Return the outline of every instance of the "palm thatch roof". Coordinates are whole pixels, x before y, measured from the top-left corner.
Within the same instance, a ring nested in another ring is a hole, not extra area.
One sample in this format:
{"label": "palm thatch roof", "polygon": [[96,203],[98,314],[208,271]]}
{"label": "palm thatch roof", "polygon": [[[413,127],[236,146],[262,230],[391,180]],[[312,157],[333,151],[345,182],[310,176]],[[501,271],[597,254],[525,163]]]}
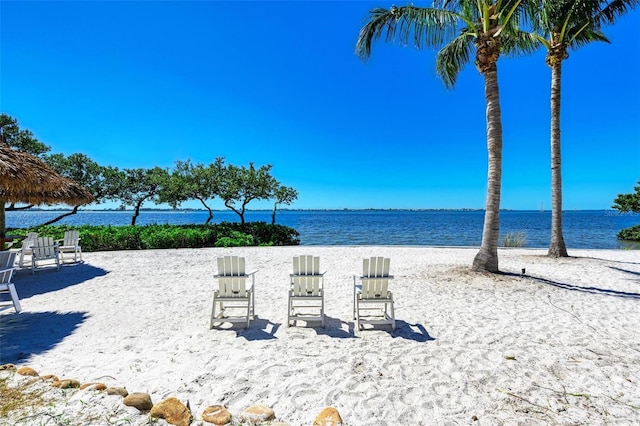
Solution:
{"label": "palm thatch roof", "polygon": [[0,202],[22,202],[32,204],[56,204],[63,203],[71,205],[87,204],[93,201],[93,196],[84,188],[72,180],[59,175],[38,158],[29,154],[13,150],[4,141],[0,141]]}
{"label": "palm thatch roof", "polygon": [[37,205],[42,204],[67,204],[76,206],[91,203],[95,199],[86,189],[74,181],[62,176],[50,168],[38,158],[29,154],[12,150],[6,141],[4,135],[0,134],[0,250],[4,250],[5,222],[5,202],[20,202]]}

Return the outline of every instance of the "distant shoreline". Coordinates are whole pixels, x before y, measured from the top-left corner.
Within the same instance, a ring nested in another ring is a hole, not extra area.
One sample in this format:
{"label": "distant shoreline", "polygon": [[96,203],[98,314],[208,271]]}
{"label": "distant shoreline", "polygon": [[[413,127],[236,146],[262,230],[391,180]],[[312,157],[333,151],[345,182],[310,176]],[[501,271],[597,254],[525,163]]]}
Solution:
{"label": "distant shoreline", "polygon": [[[354,208],[332,209],[326,209],[318,208],[316,209],[277,209],[278,213],[287,212],[365,212],[369,211],[374,212],[472,212],[486,211],[480,208],[418,208],[413,209],[407,208],[364,208],[360,209]],[[209,212],[205,209],[193,209],[189,208],[181,209],[144,208],[140,212],[147,212],[151,211],[158,212]],[[625,213],[612,209],[564,209],[563,212],[575,211],[582,212],[612,212],[622,215],[635,215],[632,213]],[[71,208],[53,208],[49,209],[43,208],[31,208],[19,210],[7,210],[7,212],[17,211],[18,212],[34,211],[53,212],[68,212]],[[128,209],[78,209],[78,212],[134,212],[134,210]],[[551,210],[522,209],[500,209],[501,212],[537,212],[544,213],[551,212]],[[247,212],[271,212],[271,209],[247,209]],[[229,209],[212,209],[211,212],[227,212],[232,211]]]}

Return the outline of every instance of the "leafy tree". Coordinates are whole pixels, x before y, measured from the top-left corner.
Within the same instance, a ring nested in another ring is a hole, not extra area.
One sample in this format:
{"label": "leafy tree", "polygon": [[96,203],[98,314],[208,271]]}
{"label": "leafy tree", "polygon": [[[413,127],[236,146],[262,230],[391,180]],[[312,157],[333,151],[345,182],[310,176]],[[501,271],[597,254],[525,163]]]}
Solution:
{"label": "leafy tree", "polygon": [[0,131],[4,136],[7,143],[13,148],[19,151],[25,152],[39,157],[50,151],[50,147],[37,140],[31,131],[27,130],[21,130],[16,119],[4,113],[0,115]]}
{"label": "leafy tree", "polygon": [[527,53],[532,51],[535,45],[534,39],[518,30],[518,25],[526,9],[522,7],[522,0],[437,0],[432,8],[423,8],[412,6],[397,7],[393,6],[389,9],[376,8],[370,12],[369,20],[360,31],[355,53],[364,60],[370,58],[372,42],[386,33],[386,41],[392,41],[397,38],[405,45],[411,41],[418,48],[443,46],[436,56],[436,71],[447,87],[452,88],[460,71],[475,52],[475,66],[484,78],[486,109],[486,122],[488,157],[488,177],[486,207],[481,247],[473,262],[473,270],[498,272],[498,249],[502,164],[502,131],[497,62],[501,53]]}
{"label": "leafy tree", "polygon": [[161,202],[167,202],[174,208],[186,200],[197,199],[208,211],[209,215],[205,223],[210,223],[213,218],[213,212],[207,201],[215,198],[218,192],[218,188],[224,166],[224,158],[219,158],[213,163],[206,166],[202,164],[193,164],[190,160],[184,161],[176,161],[175,167],[170,175],[166,185],[159,194]]}
{"label": "leafy tree", "polygon": [[[110,196],[111,190],[108,185],[108,181],[105,176],[105,167],[101,166],[86,155],[81,153],[74,153],[67,157],[60,153],[44,156],[45,163],[62,176],[72,179],[90,192],[94,197],[94,202],[100,204],[111,198]],[[63,214],[43,224],[48,225],[57,222],[63,218],[77,213],[79,205],[75,205],[71,211]]]}
{"label": "leafy tree", "polygon": [[276,212],[278,204],[290,205],[296,200],[298,196],[298,192],[293,188],[284,186],[280,186],[275,190],[273,195],[275,199],[274,205],[272,213],[272,224],[275,224]]}
{"label": "leafy tree", "polygon": [[131,225],[134,226],[139,215],[141,207],[145,201],[159,202],[159,193],[169,179],[169,174],[167,170],[159,167],[148,169],[139,168],[133,169],[125,169],[121,171],[117,169],[111,169],[108,173],[108,177],[111,187],[115,193],[113,198],[120,199],[122,208],[129,206],[135,207]]}
{"label": "leafy tree", "polygon": [[568,57],[568,49],[576,49],[595,41],[610,42],[599,29],[604,23],[612,24],[615,19],[640,3],[639,0],[533,0],[528,4],[536,18],[534,24],[535,30],[534,35],[547,51],[545,62],[551,69],[551,94],[550,98],[551,114],[551,163],[552,185],[552,231],[548,255],[552,257],[568,257],[563,235],[562,220],[561,138],[560,131],[561,91],[562,64]]}
{"label": "leafy tree", "polygon": [[269,165],[264,165],[257,170],[251,162],[249,167],[238,167],[230,164],[223,169],[219,189],[219,196],[223,201],[226,207],[230,209],[239,215],[242,224],[245,224],[245,218],[246,206],[250,201],[260,199],[270,199],[278,186],[277,180],[271,176],[270,172],[273,166]]}
{"label": "leafy tree", "polygon": [[612,208],[619,210],[621,212],[629,212],[640,213],[640,179],[638,185],[634,187],[635,193],[624,194],[620,194],[614,199],[614,203]]}

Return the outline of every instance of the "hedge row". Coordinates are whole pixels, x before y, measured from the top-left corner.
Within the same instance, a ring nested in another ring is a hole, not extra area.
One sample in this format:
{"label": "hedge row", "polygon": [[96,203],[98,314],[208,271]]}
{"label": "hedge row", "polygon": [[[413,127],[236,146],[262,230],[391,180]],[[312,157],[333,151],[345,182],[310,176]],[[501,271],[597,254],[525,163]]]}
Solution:
{"label": "hedge row", "polygon": [[276,224],[268,224],[264,222],[236,223],[225,222],[217,224],[201,225],[156,225],[134,226],[93,226],[87,225],[81,226],[53,225],[36,227],[29,229],[11,229],[9,233],[25,235],[29,232],[37,232],[39,236],[50,236],[56,239],[62,239],[66,230],[75,229],[80,230],[81,245],[84,252],[96,251],[187,248],[246,246],[272,246],[299,245],[299,234],[295,229]]}

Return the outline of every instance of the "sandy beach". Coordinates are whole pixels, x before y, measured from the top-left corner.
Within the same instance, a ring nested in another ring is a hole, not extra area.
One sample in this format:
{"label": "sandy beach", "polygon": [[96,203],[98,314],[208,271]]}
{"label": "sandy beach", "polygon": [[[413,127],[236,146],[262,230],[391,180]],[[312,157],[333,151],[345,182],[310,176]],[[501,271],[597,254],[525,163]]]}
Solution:
{"label": "sandy beach", "polygon": [[[311,425],[324,406],[336,407],[346,425],[511,425],[552,424],[573,425],[640,424],[640,256],[637,250],[569,250],[572,257],[558,260],[545,257],[546,250],[500,249],[501,275],[471,273],[470,266],[477,248],[380,247],[323,247],[303,246],[131,251],[84,253],[84,264],[66,265],[59,271],[18,271],[14,279],[24,310],[19,314],[8,308],[0,312],[0,364],[10,363],[35,369],[37,373],[125,387],[130,392],[147,392],[155,403],[172,396],[190,405],[196,424],[204,424],[200,417],[205,407],[219,404],[238,414],[253,403],[272,407],[278,420],[291,425]],[[209,330],[216,257],[227,254],[245,256],[248,269],[256,269],[256,318],[247,330],[237,326]],[[390,256],[397,329],[381,325],[355,334],[352,315],[353,275],[360,272],[363,257]],[[303,254],[319,255],[325,272],[327,327],[287,327],[287,292],[293,256]],[[25,420],[24,413],[0,420],[0,424],[48,424],[53,414],[73,425],[74,417],[91,414],[92,422],[76,420],[80,424],[148,424],[149,418],[130,407],[122,407],[119,398],[87,391],[68,391],[66,402],[41,410]],[[15,382],[23,379],[10,372],[1,373]]]}

